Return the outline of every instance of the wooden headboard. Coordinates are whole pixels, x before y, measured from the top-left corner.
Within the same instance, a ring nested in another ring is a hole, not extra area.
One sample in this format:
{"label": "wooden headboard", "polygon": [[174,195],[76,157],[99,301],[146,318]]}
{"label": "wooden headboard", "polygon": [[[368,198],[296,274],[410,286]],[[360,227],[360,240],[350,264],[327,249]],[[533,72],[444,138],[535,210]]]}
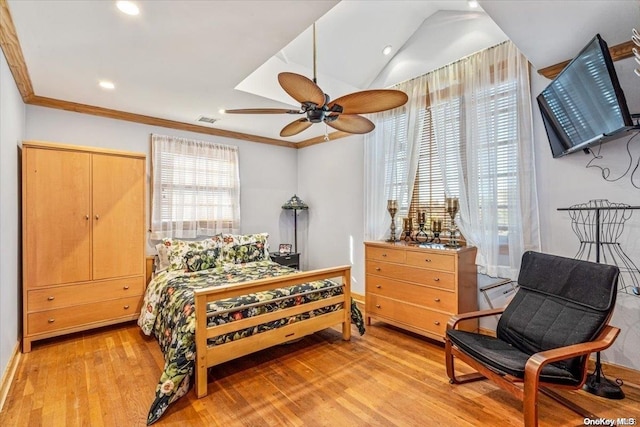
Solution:
{"label": "wooden headboard", "polygon": [[145,260],[145,280],[146,280],[145,284],[148,285],[151,279],[152,274],[153,272],[153,268],[154,260],[155,256],[147,256]]}

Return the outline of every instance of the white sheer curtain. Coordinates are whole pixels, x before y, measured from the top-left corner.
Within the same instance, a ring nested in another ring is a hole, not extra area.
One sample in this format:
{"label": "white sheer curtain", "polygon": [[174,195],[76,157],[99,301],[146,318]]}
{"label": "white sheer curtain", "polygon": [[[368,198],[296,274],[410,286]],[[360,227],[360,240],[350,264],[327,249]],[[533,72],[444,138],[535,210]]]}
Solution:
{"label": "white sheer curtain", "polygon": [[522,253],[527,250],[539,250],[540,246],[538,213],[535,180],[530,89],[527,60],[510,41],[485,50],[428,74],[429,95],[434,137],[441,162],[445,191],[448,197],[458,197],[460,201],[460,214],[456,221],[468,243],[478,248],[477,262],[480,272],[493,276],[516,278],[519,270]]}
{"label": "white sheer curtain", "polygon": [[413,80],[402,83],[392,88],[406,92],[409,98],[405,106],[373,115],[372,119],[376,125],[375,131],[366,135],[364,149],[365,165],[365,240],[383,240],[388,237],[391,219],[387,209],[387,200],[398,200],[398,211],[396,215],[397,235],[399,236],[402,225],[398,219],[406,215],[410,206],[412,189],[416,173],[419,145],[423,128],[419,119],[421,109],[425,104],[427,88],[426,78],[422,76]]}
{"label": "white sheer curtain", "polygon": [[238,154],[237,147],[195,140],[159,135],[152,135],[152,202],[151,239],[161,239],[166,237],[193,238],[200,236],[211,236],[221,232],[238,234],[240,226],[240,188]]}

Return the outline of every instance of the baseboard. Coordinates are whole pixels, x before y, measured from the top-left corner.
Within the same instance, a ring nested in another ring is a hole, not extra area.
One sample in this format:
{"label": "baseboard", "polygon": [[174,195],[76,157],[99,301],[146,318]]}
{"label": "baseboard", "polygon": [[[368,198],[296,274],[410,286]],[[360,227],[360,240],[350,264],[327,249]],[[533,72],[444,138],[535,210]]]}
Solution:
{"label": "baseboard", "polygon": [[0,384],[0,412],[2,409],[4,404],[7,397],[17,369],[19,361],[21,357],[20,346],[20,341],[18,341],[15,346],[6,369],[3,375],[2,380]]}

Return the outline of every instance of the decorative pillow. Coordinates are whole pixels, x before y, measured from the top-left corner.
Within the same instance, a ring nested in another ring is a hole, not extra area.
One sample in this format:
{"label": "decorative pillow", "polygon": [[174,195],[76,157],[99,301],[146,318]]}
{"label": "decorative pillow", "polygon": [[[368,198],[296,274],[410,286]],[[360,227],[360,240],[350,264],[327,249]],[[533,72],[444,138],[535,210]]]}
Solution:
{"label": "decorative pillow", "polygon": [[269,259],[265,256],[264,243],[260,242],[255,243],[249,243],[225,248],[221,251],[220,258],[221,262],[226,263],[233,263],[237,264],[258,261]]}
{"label": "decorative pillow", "polygon": [[170,267],[170,263],[168,255],[168,249],[162,242],[156,245],[157,257],[155,267],[155,273],[158,273],[167,269]]}
{"label": "decorative pillow", "polygon": [[162,244],[166,247],[168,255],[169,267],[170,270],[186,270],[185,257],[188,251],[201,252],[211,249],[219,248],[219,244],[216,239],[217,235],[212,238],[198,241],[185,241],[176,239],[164,238]]}
{"label": "decorative pillow", "polygon": [[224,263],[243,263],[262,260],[269,259],[268,244],[268,233],[260,233],[256,234],[237,235],[229,234],[222,234],[219,238],[219,242],[221,242],[220,261]]}
{"label": "decorative pillow", "polygon": [[218,262],[219,248],[214,248],[199,252],[193,251],[188,251],[184,257],[186,269],[192,272],[204,270],[216,267],[218,266]]}

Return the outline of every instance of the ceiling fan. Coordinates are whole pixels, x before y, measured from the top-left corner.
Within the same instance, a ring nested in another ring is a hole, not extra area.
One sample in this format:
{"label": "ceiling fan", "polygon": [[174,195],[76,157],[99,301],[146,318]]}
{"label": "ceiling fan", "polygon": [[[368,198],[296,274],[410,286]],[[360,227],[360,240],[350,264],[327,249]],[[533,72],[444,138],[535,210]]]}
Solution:
{"label": "ceiling fan", "polygon": [[409,97],[402,91],[389,89],[367,90],[348,94],[331,101],[330,97],[316,84],[316,36],[314,22],[313,27],[313,80],[299,74],[288,72],[278,74],[278,80],[284,91],[301,104],[299,110],[262,108],[246,109],[234,109],[224,111],[231,114],[305,114],[305,117],[295,120],[284,127],[280,133],[281,137],[293,136],[305,130],[313,124],[324,122],[329,126],[340,131],[356,134],[364,134],[372,131],[376,127],[370,120],[359,115],[384,111],[404,105]]}

